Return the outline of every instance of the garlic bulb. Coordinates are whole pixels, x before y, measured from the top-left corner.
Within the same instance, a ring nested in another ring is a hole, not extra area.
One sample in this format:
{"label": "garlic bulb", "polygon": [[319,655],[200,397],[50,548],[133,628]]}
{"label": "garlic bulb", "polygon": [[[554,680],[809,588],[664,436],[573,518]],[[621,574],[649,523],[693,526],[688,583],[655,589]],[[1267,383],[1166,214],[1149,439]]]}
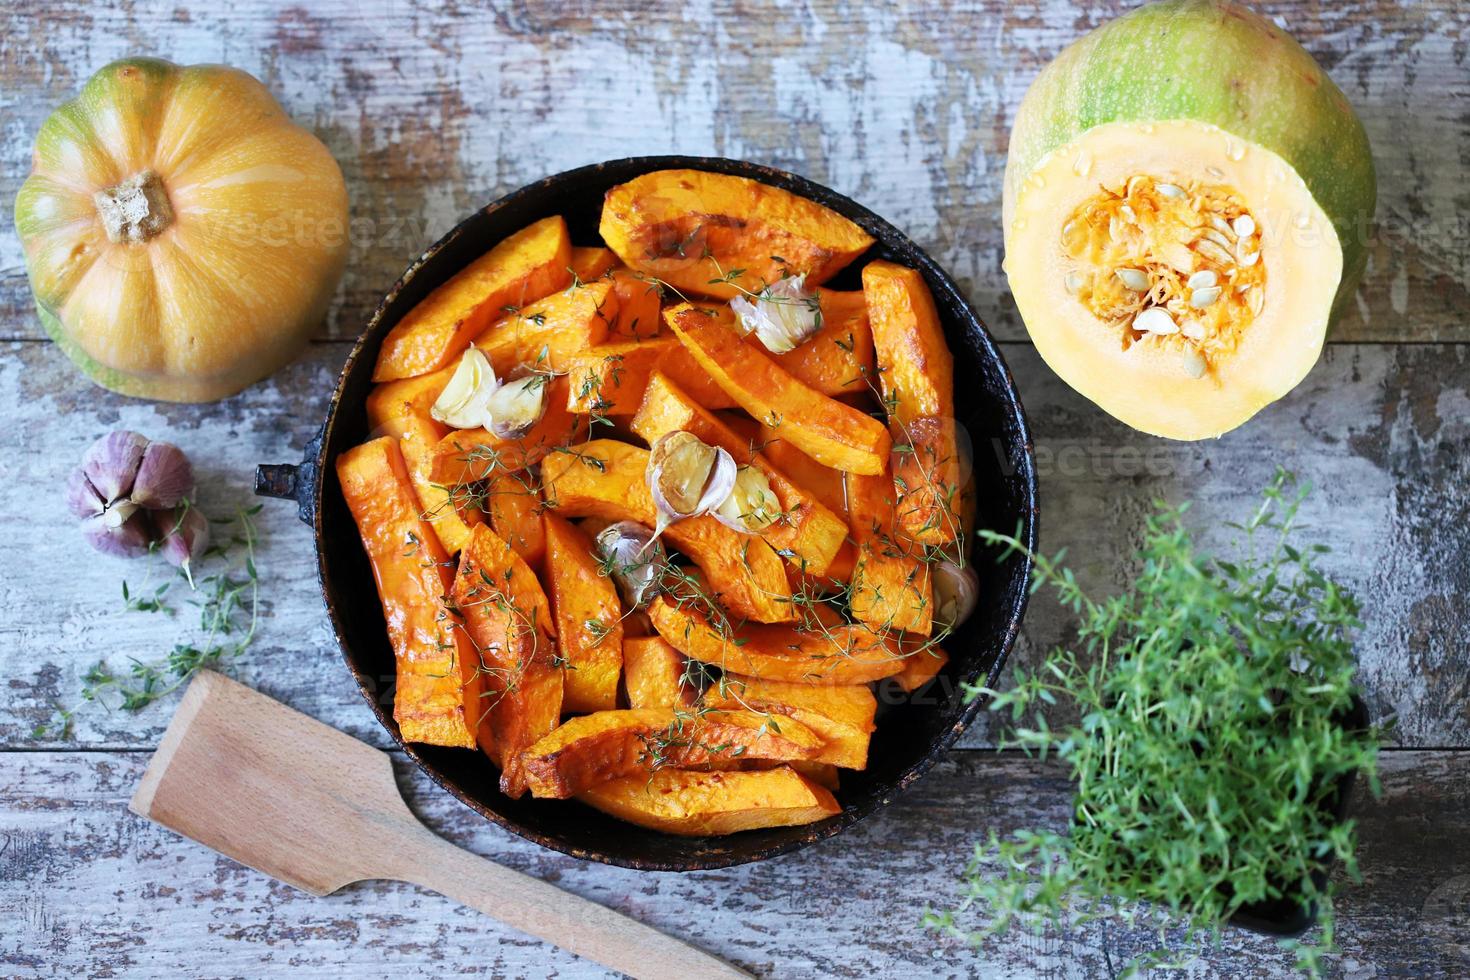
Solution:
{"label": "garlic bulb", "polygon": [[654,532],[655,537],[674,521],[707,513],[725,501],[734,487],[737,468],[732,456],[722,448],[710,446],[688,431],[676,430],[663,435],[652,446],[646,471],[646,477],[657,512],[657,522]]}
{"label": "garlic bulb", "polygon": [[463,429],[488,427],[488,402],[499,386],[493,367],[482,351],[472,346],[465,351],[448,383],[430,409],[430,415],[435,419],[454,428]]}
{"label": "garlic bulb", "polygon": [[605,527],[595,538],[595,548],[607,573],[614,581],[625,603],[633,610],[642,607],[658,591],[663,572],[667,565],[667,554],[648,527],[632,521],[620,521]]}
{"label": "garlic bulb", "polygon": [[163,531],[155,516],[181,506],[194,484],[192,466],[182,451],[168,443],[152,442],[136,433],[120,429],[101,438],[88,449],[80,465],[69,476],[63,497],[69,510],[82,521],[83,535],[94,548],[105,553],[123,557],[135,557],[147,552]]}
{"label": "garlic bulb", "polygon": [[766,474],[755,466],[740,466],[737,470],[733,488],[724,501],[715,507],[711,513],[717,520],[736,531],[746,534],[756,533],[770,526],[780,514],[780,507]]}
{"label": "garlic bulb", "polygon": [[933,618],[936,624],[951,630],[957,628],[972,615],[978,603],[980,585],[978,576],[970,566],[961,567],[953,561],[943,560],[931,566],[931,579],[933,591]]}
{"label": "garlic bulb", "polygon": [[544,416],[548,401],[549,377],[543,374],[533,374],[526,377],[504,383],[491,394],[485,406],[486,418],[485,426],[498,437],[505,439],[521,438]]}
{"label": "garlic bulb", "polygon": [[735,313],[744,333],[754,333],[759,341],[772,353],[785,353],[809,339],[821,328],[821,313],[817,294],[804,289],[805,274],[782,279],[756,294],[753,302],[743,296],[730,300],[730,308]]}

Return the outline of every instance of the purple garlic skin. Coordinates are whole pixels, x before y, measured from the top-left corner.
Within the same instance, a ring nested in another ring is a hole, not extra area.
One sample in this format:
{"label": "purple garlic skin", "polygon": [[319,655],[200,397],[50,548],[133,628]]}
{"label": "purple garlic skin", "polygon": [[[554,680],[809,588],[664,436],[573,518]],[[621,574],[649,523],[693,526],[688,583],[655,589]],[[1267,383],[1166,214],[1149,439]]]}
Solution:
{"label": "purple garlic skin", "polygon": [[200,511],[188,504],[182,504],[171,511],[156,515],[162,537],[161,550],[165,558],[176,567],[188,568],[193,560],[201,556],[208,546],[210,537],[209,523]]}
{"label": "purple garlic skin", "polygon": [[207,547],[208,527],[203,515],[188,516],[187,496],[194,488],[194,474],[188,458],[175,445],[151,441],[137,433],[120,429],[97,440],[85,453],[81,463],[69,476],[63,496],[68,510],[83,521],[83,536],[97,551],[122,557],[134,557],[148,552],[155,543],[165,543],[171,532],[181,540],[170,547],[184,555],[176,565],[193,553],[195,537],[204,541],[197,550]]}

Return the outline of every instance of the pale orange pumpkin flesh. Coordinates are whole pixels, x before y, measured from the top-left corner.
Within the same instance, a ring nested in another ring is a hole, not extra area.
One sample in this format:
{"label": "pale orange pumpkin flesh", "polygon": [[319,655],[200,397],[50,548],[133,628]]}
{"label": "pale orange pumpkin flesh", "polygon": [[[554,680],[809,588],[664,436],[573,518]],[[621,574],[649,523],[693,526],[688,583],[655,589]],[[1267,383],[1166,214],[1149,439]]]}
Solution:
{"label": "pale orange pumpkin flesh", "polygon": [[320,141],[290,120],[262,84],[244,72],[220,66],[181,67],[155,59],[133,59],[108,65],[42,125],[34,150],[32,172],[16,198],[16,222],[42,323],[67,354],[98,383],[125,394],[172,401],[207,401],[227,396],[273,372],[293,357],[325,313],[344,266],[348,246],[347,195],[340,169]]}

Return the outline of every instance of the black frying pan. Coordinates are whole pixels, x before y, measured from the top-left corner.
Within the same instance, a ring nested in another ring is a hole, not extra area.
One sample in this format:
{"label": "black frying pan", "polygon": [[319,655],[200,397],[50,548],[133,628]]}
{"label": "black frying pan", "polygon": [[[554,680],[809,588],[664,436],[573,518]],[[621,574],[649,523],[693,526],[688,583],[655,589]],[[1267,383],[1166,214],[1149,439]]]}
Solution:
{"label": "black frying pan", "polygon": [[605,191],[642,173],[667,168],[694,168],[755,178],[819,202],[861,225],[877,242],[864,257],[828,285],[841,289],[860,288],[859,269],[869,259],[884,258],[921,270],[932,291],[955,359],[956,413],[973,440],[980,526],[1014,531],[1034,549],[1037,539],[1037,484],[1030,433],[1010,374],[986,327],[952,279],[927,254],[886,221],[840,194],[793,174],[753,164],[717,158],[667,156],[623,159],[561,173],[519,189],[469,216],[409,267],[377,308],[344,366],[319,435],[309,443],[301,465],[262,465],[257,472],[257,493],[298,501],[301,518],[314,529],[321,589],[341,650],[369,705],[402,749],[435,781],[488,819],[525,838],[576,857],[639,869],[694,870],[727,867],[791,851],[834,835],[883,806],[937,762],[981,709],[980,702],[964,704],[961,683],[996,680],[1018,632],[1028,596],[1029,560],[1017,554],[999,565],[983,555],[975,563],[983,584],[979,609],[945,645],[952,659],[937,681],[911,698],[897,695],[891,686],[880,688],[880,712],[866,771],[842,773],[841,814],[810,826],[744,832],[722,838],[681,838],[639,829],[572,801],[512,800],[499,793],[497,773],[482,753],[403,742],[391,713],[394,661],[368,561],[330,464],[339,453],[369,437],[364,405],[381,341],[402,316],[436,287],[509,234],[553,213],[565,216],[575,244],[598,244],[597,225]]}

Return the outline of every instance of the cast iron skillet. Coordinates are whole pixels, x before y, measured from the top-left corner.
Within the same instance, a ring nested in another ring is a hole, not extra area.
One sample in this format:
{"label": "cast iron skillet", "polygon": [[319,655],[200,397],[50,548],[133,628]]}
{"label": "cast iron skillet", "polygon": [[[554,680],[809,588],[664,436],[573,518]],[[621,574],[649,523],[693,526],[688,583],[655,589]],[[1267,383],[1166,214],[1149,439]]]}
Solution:
{"label": "cast iron skillet", "polygon": [[859,267],[871,258],[885,258],[921,270],[932,291],[955,359],[956,413],[973,440],[980,526],[1018,532],[1033,549],[1037,540],[1037,486],[1031,438],[1013,380],[987,329],[951,278],[900,231],[848,198],[796,175],[746,162],[715,158],[668,156],[623,159],[561,173],[515,191],[468,217],[409,267],[379,305],[345,363],[320,434],[309,443],[301,465],[263,465],[257,471],[256,492],[298,501],[301,519],[314,527],[321,591],[345,659],[372,710],[402,748],[432,779],[484,816],[520,836],[576,857],[639,869],[683,871],[726,867],[789,852],[838,833],[886,804],[938,761],[976,715],[980,703],[964,704],[958,684],[996,678],[1015,640],[1027,601],[1030,560],[1015,554],[1002,564],[983,554],[974,562],[982,583],[979,610],[945,645],[952,659],[940,679],[909,699],[890,686],[880,689],[880,713],[867,770],[842,773],[841,814],[811,826],[745,832],[724,838],[680,838],[638,829],[572,801],[510,800],[499,792],[496,770],[481,753],[404,742],[391,714],[394,662],[368,561],[330,465],[339,453],[369,437],[364,405],[380,343],[400,318],[432,290],[510,233],[551,214],[565,215],[576,244],[598,244],[596,228],[605,191],[642,173],[667,168],[695,168],[753,178],[813,199],[855,221],[877,239],[873,249],[829,285],[843,289],[860,288]]}

